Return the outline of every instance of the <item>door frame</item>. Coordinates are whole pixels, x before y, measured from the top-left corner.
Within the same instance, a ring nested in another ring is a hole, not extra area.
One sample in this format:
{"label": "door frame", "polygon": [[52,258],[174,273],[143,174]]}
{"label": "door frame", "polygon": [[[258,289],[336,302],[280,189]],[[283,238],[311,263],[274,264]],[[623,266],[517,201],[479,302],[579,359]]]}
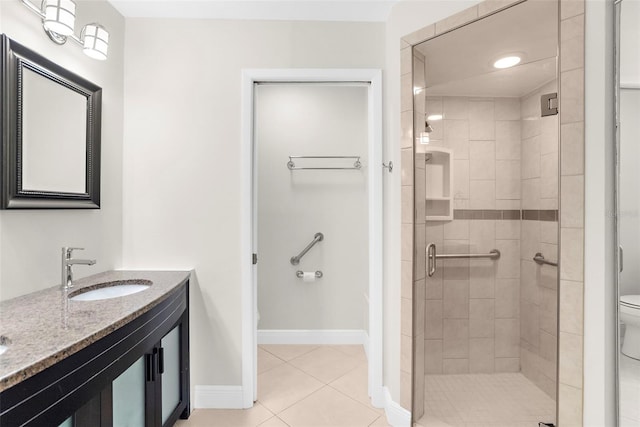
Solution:
{"label": "door frame", "polygon": [[384,407],[383,378],[383,241],[382,122],[382,73],[380,69],[244,69],[242,73],[242,107],[241,166],[241,248],[242,340],[242,402],[244,408],[251,408],[257,397],[257,269],[252,262],[252,254],[257,252],[257,229],[256,154],[254,139],[254,121],[255,83],[309,83],[326,82],[368,84],[368,155],[369,163],[367,171],[368,187],[369,285],[368,390],[374,407]]}

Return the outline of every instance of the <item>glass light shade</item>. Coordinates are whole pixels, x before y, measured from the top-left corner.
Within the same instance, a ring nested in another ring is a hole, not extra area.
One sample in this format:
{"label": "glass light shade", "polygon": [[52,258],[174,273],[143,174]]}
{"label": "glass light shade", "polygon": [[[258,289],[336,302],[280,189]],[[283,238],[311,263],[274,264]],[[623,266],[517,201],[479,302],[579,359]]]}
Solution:
{"label": "glass light shade", "polygon": [[421,144],[429,144],[430,140],[429,133],[427,132],[420,132],[418,139],[418,142]]}
{"label": "glass light shade", "polygon": [[494,67],[500,69],[509,68],[514,66],[521,62],[521,58],[518,56],[507,56],[509,57],[505,57],[501,58],[494,62]]}
{"label": "glass light shade", "polygon": [[74,33],[75,15],[76,6],[73,0],[44,0],[43,7],[43,12],[44,16],[43,21],[44,27],[48,30],[62,36],[68,36]]}
{"label": "glass light shade", "polygon": [[83,50],[86,55],[92,58],[100,60],[106,60],[108,51],[109,35],[108,31],[101,25],[96,23],[86,24],[81,33],[81,38],[83,42]]}

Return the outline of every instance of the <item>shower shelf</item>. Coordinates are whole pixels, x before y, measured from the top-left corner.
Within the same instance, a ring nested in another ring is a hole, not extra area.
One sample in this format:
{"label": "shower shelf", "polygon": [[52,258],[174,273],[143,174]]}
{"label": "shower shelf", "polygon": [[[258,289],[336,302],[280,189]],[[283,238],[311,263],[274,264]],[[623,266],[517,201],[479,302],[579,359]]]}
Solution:
{"label": "shower shelf", "polygon": [[440,147],[431,147],[426,149],[427,159],[425,166],[426,192],[426,221],[432,221],[453,220],[453,153],[451,149]]}

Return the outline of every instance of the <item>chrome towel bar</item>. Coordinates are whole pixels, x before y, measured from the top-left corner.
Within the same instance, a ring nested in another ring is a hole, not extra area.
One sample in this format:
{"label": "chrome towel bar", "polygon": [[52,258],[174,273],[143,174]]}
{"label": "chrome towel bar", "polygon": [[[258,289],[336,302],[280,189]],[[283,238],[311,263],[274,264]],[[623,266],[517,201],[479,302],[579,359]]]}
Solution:
{"label": "chrome towel bar", "polygon": [[533,259],[538,265],[542,265],[544,264],[552,266],[558,266],[557,262],[553,262],[545,259],[541,252],[537,252],[533,258]]}
{"label": "chrome towel bar", "polygon": [[496,249],[492,249],[489,253],[485,254],[437,254],[437,251],[435,243],[431,243],[426,247],[427,263],[427,273],[429,277],[433,276],[436,272],[438,259],[479,259],[486,258],[496,260],[500,258],[500,251]]}
{"label": "chrome towel bar", "polygon": [[[360,156],[289,156],[289,160],[287,164],[288,169],[293,170],[357,170],[361,169],[362,165],[360,160]],[[293,159],[355,159],[353,166],[349,167],[300,167],[296,166]]]}
{"label": "chrome towel bar", "polygon": [[290,260],[291,264],[294,265],[298,265],[301,259],[317,242],[321,241],[325,238],[324,237],[323,233],[319,232],[314,235],[314,239],[301,251],[301,253],[296,256],[293,256]]}

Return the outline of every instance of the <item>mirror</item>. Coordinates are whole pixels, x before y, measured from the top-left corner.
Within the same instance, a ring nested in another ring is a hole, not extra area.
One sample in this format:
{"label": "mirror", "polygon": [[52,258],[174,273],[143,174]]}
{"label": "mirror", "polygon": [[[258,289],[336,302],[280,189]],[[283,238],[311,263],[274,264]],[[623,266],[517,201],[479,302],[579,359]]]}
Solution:
{"label": "mirror", "polygon": [[101,88],[52,62],[2,34],[2,183],[2,209],[100,208],[100,150],[101,118]]}

